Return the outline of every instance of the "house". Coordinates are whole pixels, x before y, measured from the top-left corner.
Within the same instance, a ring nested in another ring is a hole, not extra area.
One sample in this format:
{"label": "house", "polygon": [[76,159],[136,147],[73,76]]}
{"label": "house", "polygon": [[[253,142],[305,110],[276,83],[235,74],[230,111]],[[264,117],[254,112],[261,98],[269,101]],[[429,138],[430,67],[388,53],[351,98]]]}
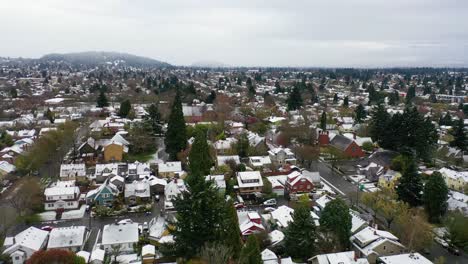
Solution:
{"label": "house", "polygon": [[148,237],[151,241],[158,242],[160,238],[161,239],[166,231],[166,223],[167,225],[165,218],[161,216],[152,219],[149,223],[149,237]]}
{"label": "house", "polygon": [[272,192],[279,196],[284,196],[285,190],[285,188],[286,176],[270,176],[266,178],[271,184],[272,188]]}
{"label": "house", "polygon": [[365,176],[369,181],[373,182],[377,182],[379,179],[382,174],[383,176],[384,171],[384,167],[377,164],[373,162],[371,162],[365,167],[360,169],[359,172],[361,174],[365,175]]}
{"label": "house", "polygon": [[459,172],[445,167],[439,170],[447,185],[450,189],[463,192],[464,188],[468,183],[468,171],[463,171]]}
{"label": "house", "polygon": [[148,179],[150,186],[150,190],[152,195],[159,194],[164,194],[165,188],[167,184],[167,181],[164,179],[162,179],[152,175],[153,176],[148,177]]}
{"label": "house", "polygon": [[239,226],[241,233],[244,238],[252,234],[254,234],[265,230],[265,228],[262,224],[262,221],[260,216],[257,212],[253,211],[238,211],[237,213],[239,222]]}
{"label": "house", "polygon": [[86,176],[86,167],[84,163],[81,163],[77,164],[61,164],[60,171],[60,179],[63,180],[73,180],[84,179]]}
{"label": "house", "polygon": [[283,229],[287,227],[289,223],[293,221],[292,214],[294,213],[294,209],[284,205],[280,206],[275,210],[270,213],[272,222],[276,224],[279,228],[279,229]]}
{"label": "house", "polygon": [[156,256],[156,250],[154,245],[148,244],[144,246],[143,246],[141,251],[142,263],[145,264],[153,264],[155,260]]}
{"label": "house", "polygon": [[217,153],[224,153],[230,150],[235,143],[237,143],[237,139],[232,137],[230,137],[223,140],[217,140],[213,145]]}
{"label": "house", "polygon": [[394,189],[399,178],[402,176],[401,173],[393,170],[388,170],[381,174],[378,181],[378,186],[382,188],[385,188]]}
{"label": "house", "polygon": [[169,210],[174,209],[172,201],[184,191],[186,190],[186,187],[183,180],[175,178],[175,179],[170,182],[166,185],[165,190],[164,192],[165,196],[164,206],[166,210]]}
{"label": "house", "polygon": [[127,165],[124,163],[109,163],[105,164],[96,164],[95,171],[95,172],[90,179],[91,180],[95,179],[98,182],[103,182],[109,178],[111,178],[114,176],[122,176],[122,177],[126,176],[127,169]]}
{"label": "house", "polygon": [[16,167],[8,162],[6,161],[0,161],[0,177],[14,172],[15,170],[16,172]]}
{"label": "house", "polygon": [[353,140],[341,135],[335,135],[332,140],[331,138],[330,145],[331,146],[343,153],[344,155],[348,157],[355,158],[363,157],[366,155],[365,154],[356,142]]}
{"label": "house", "polygon": [[55,228],[50,231],[48,244],[46,249],[58,249],[69,250],[75,252],[82,250],[86,242],[88,233],[85,226],[72,226],[70,227],[59,227]]}
{"label": "house", "polygon": [[135,163],[129,163],[127,169],[127,181],[131,181],[145,179],[145,178],[150,176],[152,172],[149,163],[141,163],[137,161],[133,162]]}
{"label": "house", "polygon": [[327,131],[319,130],[318,135],[318,144],[321,146],[325,146],[329,145],[330,141],[329,131]]}
{"label": "house", "polygon": [[45,248],[47,243],[49,232],[39,229],[35,227],[29,227],[29,228],[19,233],[13,237],[9,237],[5,238],[4,245],[5,249],[2,254],[10,256],[13,264],[22,264],[36,252]]}
{"label": "house", "polygon": [[97,155],[98,150],[99,146],[96,142],[94,138],[90,137],[84,142],[78,148],[79,157],[83,159],[88,162],[93,161],[94,161]]}
{"label": "house", "polygon": [[399,255],[385,256],[380,257],[377,259],[377,263],[382,264],[395,264],[399,263],[410,264],[432,264],[433,262],[429,260],[425,257],[419,253],[415,252],[416,253],[397,254]]}
{"label": "house", "polygon": [[246,171],[244,172],[237,172],[238,191],[242,194],[251,194],[257,192],[261,192],[263,187],[263,181],[261,175],[259,171]]}
{"label": "house", "polygon": [[224,156],[218,155],[217,158],[217,166],[227,165],[229,163],[227,162],[233,161],[236,165],[240,164],[240,157],[237,155],[228,155]]}
{"label": "house", "polygon": [[118,196],[119,192],[116,188],[106,182],[98,187],[99,188],[89,191],[86,195],[86,203],[89,204],[93,205],[112,206],[114,199]]}
{"label": "house", "polygon": [[103,264],[105,259],[105,251],[99,248],[95,248],[91,253],[91,255],[89,261],[90,264]]}
{"label": "house", "polygon": [[82,251],[77,252],[76,254],[78,257],[82,257],[85,261],[85,263],[89,263],[91,255],[91,253],[82,250]]}
{"label": "house", "polygon": [[296,164],[296,159],[294,153],[288,148],[274,148],[268,151],[268,153],[270,158],[273,163],[277,165],[290,164]]}
{"label": "house", "polygon": [[[287,175],[287,178],[285,186],[285,190],[289,193],[306,193],[310,192],[314,189],[314,185],[312,173],[305,175],[300,172],[296,171],[292,171],[291,173]],[[318,174],[320,173],[316,172],[314,173],[320,175]]]}
{"label": "house", "polygon": [[116,189],[120,192],[123,192],[125,187],[125,179],[121,176],[113,176],[113,177],[109,179],[109,185],[110,185]]}
{"label": "house", "polygon": [[106,252],[111,252],[113,247],[120,247],[121,252],[134,252],[134,245],[138,242],[139,238],[139,234],[138,223],[128,223],[124,222],[122,223],[117,223],[109,224],[104,226],[102,232],[102,239],[101,244],[103,248]]}
{"label": "house", "polygon": [[271,160],[269,156],[253,156],[249,157],[249,166],[253,167],[254,168],[261,168],[270,166],[272,164]]}
{"label": "house", "polygon": [[58,181],[50,187],[45,189],[44,193],[45,199],[45,210],[55,210],[60,209],[64,210],[77,209],[79,206],[80,189],[76,186],[74,181]]}
{"label": "house", "polygon": [[147,202],[151,200],[150,186],[149,182],[145,180],[141,181],[133,181],[133,182],[129,184],[125,184],[125,189],[124,196],[125,200],[128,204],[133,205],[137,204],[141,202]]}
{"label": "house", "polygon": [[350,240],[358,258],[365,257],[372,264],[376,263],[378,257],[385,256],[400,254],[404,252],[405,248],[398,240],[398,238],[389,232],[376,229],[368,226],[355,234],[351,236]]}
{"label": "house", "polygon": [[104,160],[105,162],[109,162],[122,161],[123,159],[124,149],[124,145],[119,142],[113,141],[104,146],[103,150],[104,156]]}
{"label": "house", "polygon": [[313,257],[308,260],[308,263],[315,264],[369,264],[368,260],[365,258],[357,258],[354,251],[348,251],[346,252],[341,252],[326,254],[317,255]]}
{"label": "house", "polygon": [[211,181],[210,180],[214,182],[214,184],[221,194],[224,194],[226,190],[226,184],[225,180],[224,175],[209,175],[205,177],[206,182],[207,181]]}
{"label": "house", "polygon": [[172,178],[178,175],[182,174],[183,170],[182,169],[182,165],[180,161],[176,161],[174,162],[170,162],[160,163],[158,166],[158,174],[160,177],[167,178]]}

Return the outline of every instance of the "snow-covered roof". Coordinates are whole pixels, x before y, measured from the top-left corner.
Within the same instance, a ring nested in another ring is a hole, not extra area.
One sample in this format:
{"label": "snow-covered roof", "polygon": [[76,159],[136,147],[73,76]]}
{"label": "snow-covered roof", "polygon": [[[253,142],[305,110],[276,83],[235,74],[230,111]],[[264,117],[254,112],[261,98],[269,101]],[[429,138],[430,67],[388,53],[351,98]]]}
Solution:
{"label": "snow-covered roof", "polygon": [[142,198],[147,198],[151,196],[150,191],[150,186],[148,181],[144,180],[145,181],[133,181],[132,183],[126,184],[125,185],[124,197],[129,197],[134,196]]}
{"label": "snow-covered roof", "polygon": [[178,172],[182,171],[182,165],[180,161],[176,161],[172,162],[161,163],[158,165],[158,169],[159,173],[172,172]]}
{"label": "snow-covered roof", "polygon": [[39,229],[35,227],[29,227],[29,228],[17,234],[14,238],[14,244],[9,247],[5,249],[4,254],[10,254],[22,247],[30,249],[33,251],[37,251],[41,249],[49,234],[49,232]]}
{"label": "snow-covered roof", "polygon": [[286,227],[290,224],[288,223],[293,221],[292,214],[294,213],[294,209],[284,205],[282,205],[275,210],[270,213],[272,218],[275,220],[277,225],[282,228],[286,228]]}
{"label": "snow-covered roof", "polygon": [[379,258],[382,264],[398,264],[402,263],[409,264],[432,264],[433,262],[429,260],[425,257],[419,253],[415,252],[417,253],[409,253],[396,255],[388,256],[383,256]]}
{"label": "snow-covered roof", "polygon": [[215,186],[221,189],[225,189],[226,188],[226,184],[225,180],[224,175],[209,175],[205,177],[205,180],[208,181],[213,180],[215,184]]}
{"label": "snow-covered roof", "polygon": [[102,245],[109,245],[127,243],[134,243],[138,242],[138,223],[117,223],[113,224],[105,225],[103,229],[102,236]]}
{"label": "snow-covered roof", "polygon": [[70,227],[61,227],[52,229],[50,233],[47,249],[55,248],[64,248],[80,246],[80,247],[84,244],[85,240],[86,232],[86,226],[72,226]]}
{"label": "snow-covered roof", "polygon": [[263,181],[261,175],[259,171],[247,171],[245,172],[238,172],[237,179],[239,188],[262,187],[263,185]]}

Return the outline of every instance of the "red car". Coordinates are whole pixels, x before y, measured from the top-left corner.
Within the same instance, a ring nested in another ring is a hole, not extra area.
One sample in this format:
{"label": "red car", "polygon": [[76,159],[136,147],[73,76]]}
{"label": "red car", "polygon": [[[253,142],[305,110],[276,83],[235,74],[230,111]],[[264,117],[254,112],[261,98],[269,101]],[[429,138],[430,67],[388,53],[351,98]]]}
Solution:
{"label": "red car", "polygon": [[40,228],[42,229],[40,230],[48,231],[49,232],[53,229],[55,228],[51,226],[44,226]]}

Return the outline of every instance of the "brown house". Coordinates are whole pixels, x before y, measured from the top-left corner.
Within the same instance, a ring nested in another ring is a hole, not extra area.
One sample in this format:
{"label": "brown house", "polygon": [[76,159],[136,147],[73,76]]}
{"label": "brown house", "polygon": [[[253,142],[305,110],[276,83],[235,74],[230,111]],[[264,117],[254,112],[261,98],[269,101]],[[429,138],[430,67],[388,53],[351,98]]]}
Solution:
{"label": "brown house", "polygon": [[346,137],[342,135],[336,135],[330,142],[330,146],[331,146],[340,151],[346,156],[348,157],[355,158],[363,157],[366,155],[365,154],[359,145],[353,140]]}
{"label": "brown house", "polygon": [[111,142],[111,143],[105,146],[103,150],[104,154],[104,161],[108,162],[113,161],[122,161],[123,157],[124,150],[124,146],[121,143],[117,142]]}

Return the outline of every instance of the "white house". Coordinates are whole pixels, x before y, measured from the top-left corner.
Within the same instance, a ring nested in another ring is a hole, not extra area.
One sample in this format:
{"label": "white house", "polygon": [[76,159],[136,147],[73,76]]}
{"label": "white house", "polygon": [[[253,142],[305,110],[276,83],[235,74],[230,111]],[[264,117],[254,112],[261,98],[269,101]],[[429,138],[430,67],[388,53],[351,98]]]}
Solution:
{"label": "white house", "polygon": [[225,180],[224,175],[209,175],[205,177],[205,180],[208,181],[212,180],[217,188],[218,188],[221,193],[224,193],[226,189],[226,184]]}
{"label": "white house", "polygon": [[263,187],[263,181],[261,175],[259,171],[247,171],[243,172],[238,172],[237,175],[238,189],[241,194],[246,194],[250,193],[261,192]]}
{"label": "white house", "polygon": [[268,166],[272,164],[272,162],[269,156],[252,156],[250,157],[249,158],[249,165],[255,168],[264,167]]}
{"label": "white house", "polygon": [[44,192],[45,198],[45,210],[50,210],[65,209],[63,210],[77,209],[79,206],[79,202],[80,192],[79,187],[75,186],[74,181],[57,181],[53,187],[46,188]]}
{"label": "white house", "polygon": [[176,176],[178,174],[182,174],[182,165],[180,161],[176,161],[174,162],[170,162],[160,163],[158,166],[158,172],[159,176],[169,178]]}
{"label": "white house", "polygon": [[85,243],[86,243],[87,237],[88,232],[85,226],[73,226],[69,227],[61,227],[52,229],[50,233],[48,242],[47,249],[62,249],[77,252],[82,250]]}
{"label": "white house", "polygon": [[120,252],[133,252],[133,245],[138,243],[139,236],[138,223],[116,223],[114,224],[105,225],[102,232],[102,239],[101,244],[104,250],[107,252],[111,251],[113,246],[116,247],[120,247]]}
{"label": "white house", "polygon": [[13,264],[21,264],[25,262],[35,252],[45,248],[49,232],[39,229],[35,227],[29,227],[29,228],[19,233],[13,237],[8,237],[5,239],[4,246],[6,248],[3,252],[3,254],[11,256]]}
{"label": "white house", "polygon": [[172,200],[179,196],[182,192],[186,190],[186,187],[184,181],[180,179],[174,179],[174,180],[166,184],[164,192],[165,196],[164,206],[166,210],[170,210],[174,208],[172,202]]}
{"label": "white house", "polygon": [[334,264],[338,263],[343,264],[369,264],[368,260],[365,258],[357,258],[354,251],[347,251],[345,252],[341,252],[326,254],[317,255],[309,259],[309,263],[316,264]]}
{"label": "white house", "polygon": [[81,164],[61,164],[60,171],[60,178],[65,180],[70,179],[82,178],[86,177],[86,167],[84,163],[79,163]]}
{"label": "white house", "polygon": [[288,148],[283,148],[279,147],[281,148],[274,148],[268,151],[269,156],[270,158],[273,163],[282,165],[283,164],[296,164],[296,159],[294,153]]}

